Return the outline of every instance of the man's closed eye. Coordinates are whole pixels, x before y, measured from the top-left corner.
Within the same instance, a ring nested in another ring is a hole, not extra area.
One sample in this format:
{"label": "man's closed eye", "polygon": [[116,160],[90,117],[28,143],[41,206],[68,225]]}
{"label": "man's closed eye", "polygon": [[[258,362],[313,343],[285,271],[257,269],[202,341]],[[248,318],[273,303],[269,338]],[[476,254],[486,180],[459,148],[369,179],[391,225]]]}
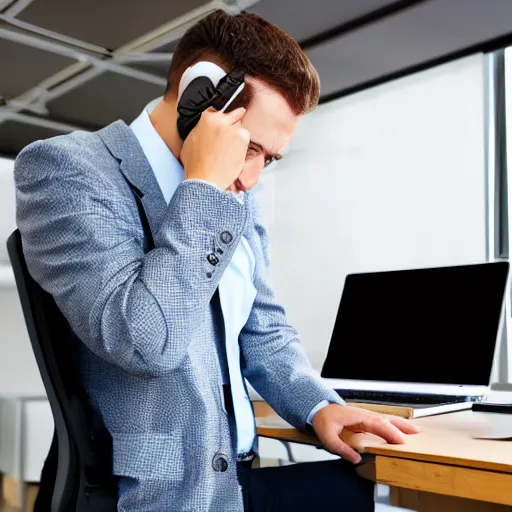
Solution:
{"label": "man's closed eye", "polygon": [[251,158],[252,157],[257,157],[263,154],[264,158],[264,167],[267,167],[274,162],[279,160],[283,157],[277,153],[276,155],[270,154],[265,154],[263,147],[259,144],[251,141],[248,148],[247,152],[247,156]]}

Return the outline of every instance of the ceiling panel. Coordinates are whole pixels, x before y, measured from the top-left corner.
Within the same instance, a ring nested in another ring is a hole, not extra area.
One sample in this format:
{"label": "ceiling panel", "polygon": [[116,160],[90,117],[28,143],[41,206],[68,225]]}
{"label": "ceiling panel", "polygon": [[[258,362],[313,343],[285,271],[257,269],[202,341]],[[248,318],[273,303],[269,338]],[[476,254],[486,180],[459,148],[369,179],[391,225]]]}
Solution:
{"label": "ceiling panel", "polygon": [[170,59],[167,61],[154,61],[138,62],[129,64],[129,66],[163,78],[167,78],[169,68],[171,60]]}
{"label": "ceiling panel", "polygon": [[124,0],[35,0],[18,15],[19,19],[55,32],[63,34],[93,44],[109,49],[115,49],[193,9],[207,4],[210,0],[146,0],[142,1]]}
{"label": "ceiling panel", "polygon": [[[0,95],[7,99],[15,97],[19,95],[55,73],[76,61],[68,58],[59,56],[45,51],[2,39],[0,39]],[[25,64],[30,62],[30,66]]]}
{"label": "ceiling panel", "polygon": [[179,39],[172,41],[162,46],[155,49],[154,52],[168,53],[172,53],[175,49],[179,42]]}
{"label": "ceiling panel", "polygon": [[[347,0],[262,0],[248,9],[280,26],[301,42],[309,41],[307,52],[321,77],[323,97],[332,93],[353,90],[424,64],[512,31],[512,0]],[[120,0],[20,0],[28,6],[17,16],[21,20],[99,46],[114,50],[193,9],[208,4],[210,0],[147,0],[143,2]],[[117,119],[129,122],[135,118],[147,102],[163,93],[163,87],[110,72],[106,68],[104,73],[50,101],[48,107],[52,119],[91,129],[99,128]],[[22,93],[71,64],[74,60],[5,40],[0,37],[0,95],[11,98]],[[28,142],[57,134],[51,130],[10,121],[0,122],[0,153],[14,154]],[[156,61],[150,57],[156,52],[171,53],[176,45],[175,40],[153,50],[146,62],[138,60],[125,65],[163,77],[167,75],[169,60]],[[339,36],[330,31],[365,16],[368,24],[371,13],[387,11],[385,17]],[[0,28],[25,34],[27,30],[0,23]],[[71,50],[70,46],[53,40],[56,50],[66,52]],[[313,38],[320,36],[325,37],[326,33],[335,38],[321,44]],[[56,77],[55,83],[67,90],[65,78]],[[235,10],[239,0],[223,0]],[[49,37],[37,34],[36,38],[48,43]],[[167,41],[178,34],[169,33]],[[411,3],[415,6],[397,10]]]}
{"label": "ceiling panel", "polygon": [[396,14],[313,48],[306,52],[319,72],[322,84],[322,96],[366,83],[379,78],[441,57],[512,32],[512,0],[463,0],[433,0]]}
{"label": "ceiling panel", "polygon": [[277,25],[290,34],[300,42],[325,31],[360,17],[378,9],[394,4],[397,0],[294,0],[292,5],[289,0],[262,0],[247,11],[257,14]]}
{"label": "ceiling panel", "polygon": [[34,141],[51,137],[62,134],[61,132],[43,127],[35,126],[28,124],[11,121],[6,121],[0,124],[0,154],[6,156],[16,156],[25,146]]}
{"label": "ceiling panel", "polygon": [[68,93],[49,102],[47,106],[52,118],[62,121],[66,121],[81,126],[101,127],[121,118],[128,123],[134,119],[148,102],[164,93],[164,88],[114,73],[105,73],[72,90]]}

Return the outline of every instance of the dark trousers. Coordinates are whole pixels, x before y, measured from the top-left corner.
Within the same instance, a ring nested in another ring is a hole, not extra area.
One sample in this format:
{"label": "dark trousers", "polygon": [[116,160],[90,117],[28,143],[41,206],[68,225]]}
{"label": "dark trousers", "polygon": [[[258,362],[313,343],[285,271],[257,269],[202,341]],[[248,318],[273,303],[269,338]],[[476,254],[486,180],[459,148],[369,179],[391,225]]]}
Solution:
{"label": "dark trousers", "polygon": [[[243,489],[245,512],[328,512],[332,511],[349,512],[374,512],[374,483],[358,477],[353,465],[341,460],[297,464],[288,466],[252,469],[250,463],[238,463],[238,477]],[[57,447],[55,437],[51,450],[44,467],[41,482],[41,488],[34,508],[35,512],[48,512],[50,508],[57,463]],[[91,511],[103,509],[97,506],[90,508]],[[115,510],[115,504],[110,508],[104,510]],[[113,500],[105,500],[106,505]]]}
{"label": "dark trousers", "polygon": [[353,465],[341,460],[326,461],[296,464],[287,466],[251,469],[249,464],[238,463],[238,477],[244,493],[244,512],[335,512],[374,512],[374,483],[358,476]]}

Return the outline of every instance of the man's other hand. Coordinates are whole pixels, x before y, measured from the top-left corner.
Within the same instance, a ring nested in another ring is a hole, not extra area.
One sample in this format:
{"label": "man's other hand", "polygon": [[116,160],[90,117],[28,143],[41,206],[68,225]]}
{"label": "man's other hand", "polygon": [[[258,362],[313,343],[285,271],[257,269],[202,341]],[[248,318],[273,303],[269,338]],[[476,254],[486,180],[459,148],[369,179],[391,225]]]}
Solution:
{"label": "man's other hand", "polygon": [[312,424],[316,433],[324,448],[330,452],[336,454],[353,463],[361,462],[361,456],[340,438],[342,432],[346,429],[358,433],[369,433],[374,434],[393,444],[400,444],[404,442],[403,434],[415,434],[421,432],[420,428],[399,417],[383,415],[356,407],[331,404],[318,411],[313,418]]}
{"label": "man's other hand", "polygon": [[199,179],[212,183],[224,191],[237,179],[242,171],[245,160],[250,139],[249,132],[242,127],[241,121],[245,113],[245,108],[239,108],[228,113],[217,112],[214,108],[210,108],[203,112],[198,123],[186,138],[180,155],[184,168],[184,180]]}

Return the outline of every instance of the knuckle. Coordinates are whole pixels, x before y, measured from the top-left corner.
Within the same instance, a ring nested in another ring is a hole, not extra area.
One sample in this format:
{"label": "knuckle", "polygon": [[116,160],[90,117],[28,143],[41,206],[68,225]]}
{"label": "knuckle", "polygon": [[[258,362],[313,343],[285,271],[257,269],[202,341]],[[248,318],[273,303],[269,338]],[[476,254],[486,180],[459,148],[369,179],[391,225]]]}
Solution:
{"label": "knuckle", "polygon": [[220,120],[218,115],[216,115],[216,112],[215,112],[209,111],[211,112],[205,112],[206,114],[205,119],[208,123],[217,124],[218,124]]}
{"label": "knuckle", "polygon": [[372,425],[377,428],[381,428],[385,426],[387,423],[387,422],[383,417],[379,416],[374,416],[371,421],[372,421]]}
{"label": "knuckle", "polygon": [[238,130],[238,134],[241,140],[248,143],[250,140],[250,136],[249,131],[243,128],[239,128]]}
{"label": "knuckle", "polygon": [[197,126],[210,127],[212,124],[211,120],[208,116],[204,116],[202,115]]}
{"label": "knuckle", "polygon": [[323,444],[328,450],[328,451],[335,452],[333,451],[341,452],[345,452],[346,450],[345,446],[336,439],[334,438],[327,438]]}

